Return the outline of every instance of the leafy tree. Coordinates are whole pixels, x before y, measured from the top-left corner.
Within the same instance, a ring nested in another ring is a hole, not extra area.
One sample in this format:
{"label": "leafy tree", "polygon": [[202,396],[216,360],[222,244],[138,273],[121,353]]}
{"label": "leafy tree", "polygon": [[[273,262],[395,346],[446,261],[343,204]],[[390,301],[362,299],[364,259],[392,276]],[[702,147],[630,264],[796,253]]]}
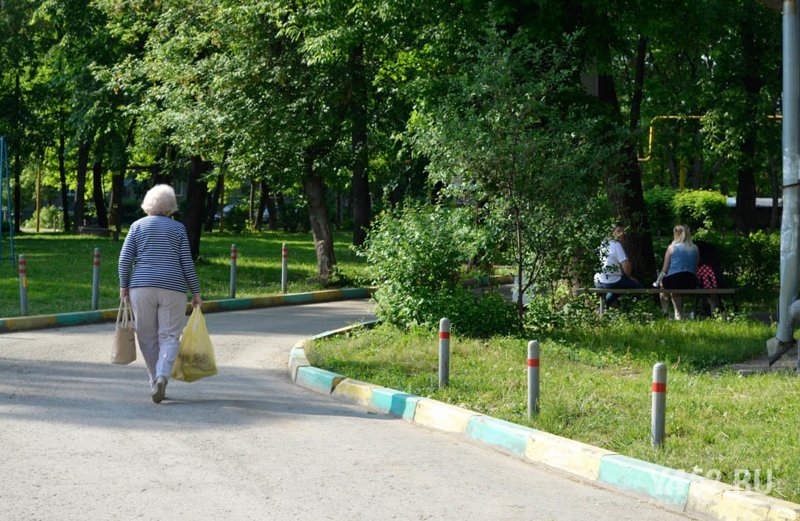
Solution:
{"label": "leafy tree", "polygon": [[[523,313],[523,293],[532,284],[543,287],[565,277],[565,269],[584,244],[579,240],[559,243],[562,231],[583,222],[596,193],[602,166],[608,159],[609,150],[591,145],[596,121],[588,115],[589,100],[581,87],[574,57],[573,39],[567,38],[563,45],[534,45],[526,32],[520,31],[509,37],[491,27],[485,32],[486,42],[466,48],[461,58],[462,67],[439,85],[443,93],[439,98],[422,106],[412,121],[415,144],[430,160],[429,169],[434,177],[482,204],[501,222],[514,256],[518,279],[524,282],[517,304],[520,317]],[[584,229],[577,239],[595,237]]]}

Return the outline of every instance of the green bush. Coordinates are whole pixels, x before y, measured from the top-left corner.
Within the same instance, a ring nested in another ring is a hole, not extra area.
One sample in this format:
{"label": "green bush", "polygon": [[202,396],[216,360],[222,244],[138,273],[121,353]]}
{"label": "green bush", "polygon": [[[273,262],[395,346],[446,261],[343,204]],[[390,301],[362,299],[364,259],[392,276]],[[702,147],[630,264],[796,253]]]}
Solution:
{"label": "green bush", "polygon": [[688,224],[693,231],[701,229],[712,230],[719,230],[729,227],[730,223],[729,210],[726,204],[726,197],[718,192],[701,190],[677,192],[673,200],[674,217],[677,223]]}
{"label": "green bush", "polygon": [[481,232],[471,223],[470,212],[466,209],[429,208],[410,204],[397,212],[379,214],[368,235],[364,248],[357,253],[368,260],[371,280],[379,288],[375,294],[378,316],[384,321],[403,327],[419,325],[435,328],[442,317],[449,317],[454,331],[463,336],[486,336],[507,332],[514,327],[515,317],[513,308],[496,294],[480,297],[462,286],[460,280],[463,266],[476,255],[484,241]]}
{"label": "green bush", "polygon": [[754,297],[762,299],[770,299],[780,286],[780,232],[771,233],[763,231],[758,231],[746,236],[737,237],[733,246],[736,257],[736,284]]}
{"label": "green bush", "polygon": [[653,236],[671,236],[673,227],[675,223],[675,216],[673,203],[676,193],[674,189],[667,187],[655,187],[644,193],[644,195],[647,211],[648,222]]}
{"label": "green bush", "polygon": [[[52,205],[40,208],[40,229],[44,230],[63,231],[63,218],[62,209]],[[34,215],[23,223],[22,227],[31,229],[35,229],[36,225],[36,216]]]}
{"label": "green bush", "polygon": [[225,217],[225,229],[234,233],[241,233],[246,229],[248,220],[248,208],[244,205],[235,205],[228,213]]}

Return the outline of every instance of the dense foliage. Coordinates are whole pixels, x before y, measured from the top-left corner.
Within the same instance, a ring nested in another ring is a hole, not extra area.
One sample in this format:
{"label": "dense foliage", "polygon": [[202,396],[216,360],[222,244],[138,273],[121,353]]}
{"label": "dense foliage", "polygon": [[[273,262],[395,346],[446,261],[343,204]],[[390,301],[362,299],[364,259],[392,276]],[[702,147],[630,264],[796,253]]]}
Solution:
{"label": "dense foliage", "polygon": [[432,328],[437,326],[441,318],[447,317],[453,325],[453,330],[466,335],[486,336],[505,332],[514,329],[515,321],[512,309],[498,294],[490,294],[482,297],[462,285],[462,267],[468,262],[486,257],[492,253],[486,231],[474,228],[469,210],[464,208],[452,209],[441,207],[425,208],[409,205],[398,211],[379,215],[360,254],[367,259],[373,283],[379,287],[374,295],[377,304],[377,315],[385,321],[404,327],[419,325]]}

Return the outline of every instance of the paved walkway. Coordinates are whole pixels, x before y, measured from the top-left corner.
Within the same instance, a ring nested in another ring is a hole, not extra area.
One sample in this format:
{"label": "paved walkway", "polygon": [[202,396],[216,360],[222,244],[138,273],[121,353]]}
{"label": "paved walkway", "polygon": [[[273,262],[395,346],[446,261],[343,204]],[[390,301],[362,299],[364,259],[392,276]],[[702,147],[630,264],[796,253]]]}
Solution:
{"label": "paved walkway", "polygon": [[498,520],[675,520],[687,517],[630,495],[606,489],[456,438],[385,416],[374,415],[295,386],[289,380],[286,368],[288,352],[297,339],[370,317],[371,307],[366,300],[210,314],[206,316],[218,357],[219,376],[190,384],[172,381],[166,391],[169,400],[158,406],[151,402],[142,361],[123,367],[108,364],[113,324],[0,334],[0,520],[261,520],[305,519]]}

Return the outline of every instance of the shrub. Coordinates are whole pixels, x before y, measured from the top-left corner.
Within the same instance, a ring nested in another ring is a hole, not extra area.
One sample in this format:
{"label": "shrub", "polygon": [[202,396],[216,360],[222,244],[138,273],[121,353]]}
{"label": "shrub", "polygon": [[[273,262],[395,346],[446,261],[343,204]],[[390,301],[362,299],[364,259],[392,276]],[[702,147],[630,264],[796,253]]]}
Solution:
{"label": "shrub", "polygon": [[[51,205],[40,208],[40,229],[44,230],[63,231],[63,217],[61,208]],[[36,216],[34,215],[22,224],[23,228],[35,229],[36,225]]]}
{"label": "shrub", "polygon": [[685,191],[677,193],[673,200],[674,216],[677,222],[688,224],[692,230],[705,229],[710,230],[727,228],[730,224],[729,211],[726,204],[726,197],[718,192],[698,190],[694,191]]}
{"label": "shrub", "polygon": [[671,236],[673,227],[675,223],[675,215],[673,205],[673,201],[677,192],[670,187],[656,187],[644,193],[645,204],[646,203],[648,222],[653,236]]}
{"label": "shrub", "polygon": [[733,247],[736,254],[736,281],[738,286],[745,289],[750,293],[763,299],[770,299],[780,285],[780,233],[770,233],[762,231],[758,231],[746,236],[741,236],[736,239]]}
{"label": "shrub", "polygon": [[375,294],[377,305],[376,313],[382,320],[403,327],[422,325],[433,328],[437,326],[441,317],[448,317],[453,325],[453,330],[464,336],[487,336],[497,333],[507,333],[514,325],[514,309],[499,296],[491,294],[482,298],[461,285],[460,278],[463,265],[475,257],[484,241],[482,237],[483,233],[470,222],[470,212],[466,209],[428,208],[413,204],[393,213],[382,213],[376,219],[369,233],[364,248],[357,253],[367,258],[372,282],[379,287]]}
{"label": "shrub", "polygon": [[248,220],[248,208],[244,205],[234,205],[225,217],[225,226],[227,230],[236,233],[240,233],[245,230]]}

